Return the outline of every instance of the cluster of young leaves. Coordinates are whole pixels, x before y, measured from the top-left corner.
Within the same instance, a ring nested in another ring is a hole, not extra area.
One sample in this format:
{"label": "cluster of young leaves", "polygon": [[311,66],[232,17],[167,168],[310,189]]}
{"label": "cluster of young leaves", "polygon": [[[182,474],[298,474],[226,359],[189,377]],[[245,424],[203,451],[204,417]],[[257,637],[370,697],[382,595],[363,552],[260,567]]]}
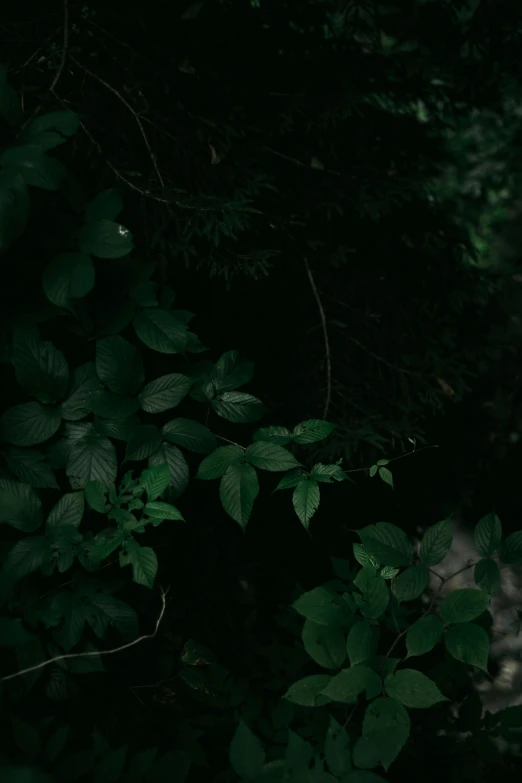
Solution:
{"label": "cluster of young leaves", "polygon": [[[477,621],[487,612],[492,594],[500,587],[500,569],[493,556],[497,550],[503,564],[522,564],[522,532],[513,533],[503,541],[501,524],[495,514],[488,514],[476,524],[474,539],[477,550],[482,557],[474,566],[476,589],[458,589],[451,592],[437,605],[435,598],[417,620],[409,624],[401,604],[417,600],[428,588],[431,568],[446,558],[452,543],[452,522],[445,520],[428,528],[422,539],[418,556],[405,533],[392,523],[377,523],[356,531],[362,543],[353,545],[354,558],[362,567],[354,576],[347,561],[333,561],[338,580],[302,594],[292,606],[305,620],[301,635],[304,648],[313,660],[329,672],[309,675],[292,684],[284,696],[289,702],[306,707],[321,707],[334,703],[357,705],[359,699],[366,703],[361,733],[351,749],[347,737],[343,735],[344,773],[337,772],[326,758],[331,773],[343,781],[357,770],[368,770],[382,765],[386,771],[404,747],[410,735],[411,719],[408,710],[429,708],[448,700],[433,680],[417,668],[403,667],[406,659],[426,655],[442,642],[448,654],[455,660],[488,673],[489,643],[487,631]],[[382,650],[381,627],[397,629],[397,637],[388,651]],[[324,768],[317,758],[309,779],[323,781]],[[406,652],[400,657],[390,657],[403,638]],[[330,729],[339,735],[339,726]],[[265,780],[259,767],[259,780]]]}

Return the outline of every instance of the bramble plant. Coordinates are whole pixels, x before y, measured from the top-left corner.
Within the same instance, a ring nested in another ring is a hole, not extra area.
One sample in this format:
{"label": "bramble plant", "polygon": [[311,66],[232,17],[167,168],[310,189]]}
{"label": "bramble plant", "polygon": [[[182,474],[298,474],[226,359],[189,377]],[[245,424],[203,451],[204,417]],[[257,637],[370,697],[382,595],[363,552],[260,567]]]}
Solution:
{"label": "bramble plant", "polygon": [[[317,418],[292,427],[267,426],[257,429],[246,447],[215,434],[207,423],[211,413],[233,424],[258,422],[265,412],[260,399],[239,389],[252,380],[253,366],[232,349],[216,360],[190,364],[189,356],[206,350],[190,326],[194,314],[174,307],[174,291],[160,279],[155,264],[134,259],[132,233],[116,220],[124,205],[115,190],[105,190],[87,204],[78,225],[71,216],[61,250],[50,258],[47,244],[36,261],[39,294],[2,323],[8,336],[3,352],[14,372],[12,395],[0,418],[3,466],[0,482],[0,521],[9,527],[2,549],[0,638],[4,687],[3,719],[17,753],[2,765],[5,781],[25,780],[29,758],[34,781],[86,779],[94,781],[185,780],[191,765],[174,750],[114,748],[96,731],[89,747],[69,752],[68,743],[82,729],[70,724],[56,726],[42,714],[22,713],[15,686],[23,682],[25,699],[33,699],[38,681],[46,700],[64,701],[75,694],[75,677],[104,670],[104,655],[117,654],[158,633],[166,606],[166,589],[153,634],[139,634],[136,609],[114,595],[122,585],[105,577],[104,568],[118,559],[124,580],[131,566],[133,583],[155,589],[159,558],[147,539],[150,529],[169,522],[190,524],[190,509],[183,509],[183,494],[191,478],[187,452],[203,456],[195,480],[220,479],[219,494],[224,510],[244,531],[259,492],[258,470],[283,474],[274,490],[292,489],[293,510],[307,531],[320,504],[320,485],[349,479],[341,461],[304,467],[302,448],[327,438],[335,427]],[[276,682],[271,725],[244,696],[243,686],[225,671],[220,686],[226,700],[230,769],[216,780],[377,783],[383,778],[371,769],[388,769],[408,747],[413,711],[453,702],[440,677],[425,674],[405,661],[444,649],[455,663],[487,672],[490,637],[482,621],[500,584],[499,564],[522,564],[522,531],[502,539],[501,521],[492,513],[478,522],[473,539],[481,559],[473,565],[477,589],[458,589],[439,602],[435,593],[427,610],[407,607],[427,591],[430,571],[445,558],[452,544],[452,524],[445,520],[426,530],[418,554],[402,529],[383,521],[356,531],[361,541],[352,548],[356,563],[334,559],[335,580],[299,595],[292,608],[303,618],[302,649],[323,671],[292,680],[288,675],[306,667],[306,656],[284,669],[286,688]],[[0,248],[18,260],[18,244],[30,227],[32,189],[59,195],[69,176],[64,165],[49,153],[75,134],[80,118],[66,110],[35,116],[0,155]],[[218,666],[210,652],[191,639],[180,654],[178,678],[195,691],[217,688]],[[512,728],[522,725],[520,716],[506,710],[493,717],[474,716],[477,744],[499,735],[512,739]],[[16,130],[22,121],[18,99],[1,72],[1,113]],[[164,421],[162,416],[189,399],[202,405],[202,421],[181,416]],[[152,355],[172,371],[172,357],[181,357],[187,369],[148,378]],[[107,307],[106,291],[113,286],[126,289],[125,307],[119,312]],[[391,460],[380,460],[368,470],[393,488]],[[119,647],[103,647],[111,632],[121,636]],[[273,743],[267,752],[256,731]],[[56,341],[44,339],[55,324]],[[385,633],[395,634],[387,647]]]}

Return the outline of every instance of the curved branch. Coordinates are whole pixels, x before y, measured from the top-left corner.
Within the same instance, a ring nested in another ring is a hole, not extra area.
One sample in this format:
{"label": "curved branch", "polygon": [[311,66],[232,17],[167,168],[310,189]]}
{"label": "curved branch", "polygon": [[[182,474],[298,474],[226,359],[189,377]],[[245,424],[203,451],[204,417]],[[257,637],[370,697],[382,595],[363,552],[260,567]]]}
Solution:
{"label": "curved branch", "polygon": [[57,656],[37,664],[1,678],[4,682],[41,669],[58,661],[112,654],[125,650],[145,640],[154,638],[157,634],[160,625],[163,618],[166,607],[166,598],[169,588],[166,590],[161,589],[162,606],[153,633],[142,635],[130,642],[120,646],[106,650],[97,651],[90,651],[78,653],[70,653]]}

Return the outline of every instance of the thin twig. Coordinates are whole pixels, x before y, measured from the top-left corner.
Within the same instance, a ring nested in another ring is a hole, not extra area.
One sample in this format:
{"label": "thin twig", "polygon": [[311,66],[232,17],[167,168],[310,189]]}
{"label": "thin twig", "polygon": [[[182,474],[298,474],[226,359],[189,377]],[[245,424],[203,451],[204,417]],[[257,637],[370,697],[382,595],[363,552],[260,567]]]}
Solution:
{"label": "thin twig", "polygon": [[92,78],[97,81],[118,98],[118,99],[134,117],[144,141],[148,153],[161,186],[163,189],[165,186],[164,181],[153,153],[146,133],[139,115],[129,102],[126,100],[122,94],[103,79],[71,56],[71,60],[80,68]]}
{"label": "thin twig", "polygon": [[239,446],[237,447],[241,448],[244,452],[245,448],[239,444],[224,437],[218,435],[214,435],[217,439],[222,440],[232,445]]}
{"label": "thin twig", "polygon": [[[388,460],[388,465],[403,458],[408,457],[415,453],[416,454],[428,449],[439,448],[439,444],[430,445],[424,446],[419,449],[415,449],[415,448],[411,451]],[[361,468],[348,470],[343,471],[344,473],[349,474],[357,472],[367,471],[371,468],[365,467]]]}
{"label": "thin twig", "polygon": [[316,287],[314,279],[306,257],[303,258],[309,280],[317,303],[320,314],[325,344],[326,362],[327,386],[327,391],[323,414],[323,419],[326,419],[330,405],[331,397],[332,380],[331,373],[331,360],[330,347],[326,319],[324,311],[320,297]]}
{"label": "thin twig", "polygon": [[[48,91],[53,94],[64,70],[68,55],[69,41],[69,7],[68,0],[63,0],[63,44],[60,62]],[[43,105],[40,102],[30,116],[23,125],[21,131],[38,115]]]}
{"label": "thin twig", "polygon": [[364,345],[358,340],[351,336],[347,336],[352,342],[372,356],[376,360],[389,367],[389,368],[401,373],[407,374],[415,377],[421,375],[421,373],[409,370],[399,367],[383,358]]}
{"label": "thin twig", "polygon": [[41,669],[58,661],[97,656],[117,653],[129,648],[145,640],[151,639],[156,636],[165,612],[166,606],[166,598],[169,588],[166,590],[161,589],[162,606],[154,630],[151,634],[142,635],[130,642],[120,646],[106,650],[100,650],[76,653],[70,653],[57,656],[35,665],[6,676],[2,678],[2,681],[7,681],[18,677]]}

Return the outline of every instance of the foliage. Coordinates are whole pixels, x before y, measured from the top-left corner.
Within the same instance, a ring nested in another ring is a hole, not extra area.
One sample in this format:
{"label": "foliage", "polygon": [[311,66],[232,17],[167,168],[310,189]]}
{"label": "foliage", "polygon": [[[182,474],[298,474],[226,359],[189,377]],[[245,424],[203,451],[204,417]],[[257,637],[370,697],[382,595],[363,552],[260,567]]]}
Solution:
{"label": "foliage", "polygon": [[[243,619],[254,649],[242,673],[194,638],[176,636],[184,599],[173,609],[158,581],[170,580],[168,560],[162,565],[159,531],[167,531],[168,543],[182,541],[183,527],[197,524],[187,495],[190,486],[219,480],[221,506],[244,538],[249,534],[258,505],[267,495],[273,503],[287,489],[303,535],[310,538],[326,485],[349,481],[342,459],[315,461],[309,448],[335,437],[335,427],[325,418],[307,418],[290,427],[258,423],[266,412],[261,400],[243,388],[252,382],[253,364],[233,349],[214,361],[196,358],[206,350],[192,328],[193,312],[177,308],[176,296],[159,263],[132,253],[141,244],[118,218],[125,206],[116,189],[106,187],[88,201],[57,147],[75,143],[81,117],[70,109],[36,113],[25,122],[17,93],[1,72],[0,113],[11,129],[0,153],[0,246],[9,285],[0,292],[3,371],[1,418],[0,522],[5,523],[0,557],[0,662],[3,674],[1,766],[4,780],[114,781],[191,780],[297,781],[371,783],[402,778],[413,762],[434,770],[456,746],[460,762],[451,771],[454,780],[462,779],[462,768],[476,781],[492,769],[515,781],[515,760],[499,751],[495,739],[517,742],[522,719],[517,707],[486,716],[473,697],[471,672],[488,672],[491,597],[499,587],[499,564],[522,564],[522,531],[505,536],[498,516],[490,513],[478,522],[473,536],[480,559],[473,564],[476,589],[455,590],[440,601],[436,591],[425,608],[419,600],[428,590],[428,574],[445,558],[452,544],[452,525],[447,519],[426,529],[418,555],[404,530],[385,521],[359,528],[351,559],[333,559],[331,579],[295,594],[291,605],[276,611],[279,635],[257,644],[255,612]],[[139,713],[132,737],[111,723],[97,699],[122,681]],[[133,660],[147,644],[153,644],[161,679],[132,686]],[[380,459],[366,470],[393,492],[393,459]],[[180,208],[204,213],[227,210],[199,198],[179,195]],[[335,40],[343,20],[331,16],[322,38]],[[140,696],[146,689],[162,711],[159,718]],[[234,434],[244,425],[245,447],[220,433]],[[232,231],[215,222],[210,238]],[[229,207],[241,213],[245,205],[235,200]],[[83,710],[92,695],[97,711]],[[171,416],[181,404],[183,416]],[[184,238],[197,248],[194,235]]]}

